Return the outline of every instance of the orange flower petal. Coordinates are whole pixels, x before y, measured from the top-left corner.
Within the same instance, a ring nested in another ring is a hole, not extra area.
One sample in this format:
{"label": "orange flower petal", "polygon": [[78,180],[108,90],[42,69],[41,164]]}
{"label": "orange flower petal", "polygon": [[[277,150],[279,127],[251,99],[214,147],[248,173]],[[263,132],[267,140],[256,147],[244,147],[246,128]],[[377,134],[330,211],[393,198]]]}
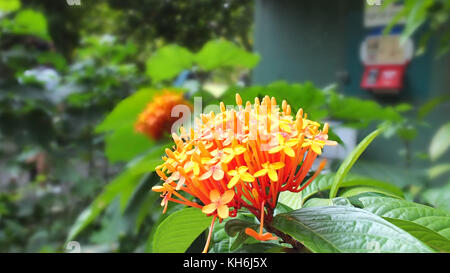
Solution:
{"label": "orange flower petal", "polygon": [[213,202],[217,202],[220,198],[220,193],[217,189],[213,189],[210,193],[210,201]]}
{"label": "orange flower petal", "polygon": [[224,204],[226,204],[230,202],[231,202],[235,195],[235,194],[234,190],[228,190],[222,195],[221,199],[221,203]]}
{"label": "orange flower petal", "polygon": [[246,228],[245,231],[246,234],[253,237],[254,238],[258,240],[259,240],[259,233],[254,230],[250,228]]}
{"label": "orange flower petal", "polygon": [[227,218],[229,215],[229,209],[227,205],[219,205],[221,206],[217,207],[218,216],[223,219]]}
{"label": "orange flower petal", "polygon": [[214,212],[216,209],[216,204],[212,203],[204,206],[203,205],[202,212],[206,214],[210,214]]}
{"label": "orange flower petal", "polygon": [[219,181],[223,179],[224,177],[224,171],[220,169],[215,169],[213,173],[213,179],[217,181]]}
{"label": "orange flower petal", "polygon": [[208,171],[201,175],[199,178],[200,181],[208,179],[213,174],[213,170],[208,170]]}

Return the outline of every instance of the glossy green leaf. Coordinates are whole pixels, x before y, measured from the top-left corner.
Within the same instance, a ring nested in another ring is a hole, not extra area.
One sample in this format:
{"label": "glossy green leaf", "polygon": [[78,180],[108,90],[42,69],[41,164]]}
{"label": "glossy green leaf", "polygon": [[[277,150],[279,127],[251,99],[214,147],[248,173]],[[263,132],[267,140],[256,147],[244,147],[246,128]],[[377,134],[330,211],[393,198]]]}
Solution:
{"label": "glossy green leaf", "polygon": [[352,207],[342,206],[332,206],[328,207],[320,207],[304,208],[288,213],[276,215],[273,220],[272,224],[278,229],[288,234],[300,242],[313,252],[322,252],[333,253],[344,252],[348,253],[359,252],[365,253],[376,252],[386,253],[433,252],[430,248],[406,232],[378,216],[364,210]]}
{"label": "glossy green leaf", "polygon": [[353,206],[349,200],[347,198],[343,197],[337,197],[333,199],[323,198],[312,198],[308,200],[307,200],[303,206],[304,208],[313,207],[317,207],[336,206]]}
{"label": "glossy green leaf", "polygon": [[325,198],[312,198],[310,199],[304,203],[303,207],[307,208],[310,207],[319,207],[332,206],[333,204],[331,199]]}
{"label": "glossy green leaf", "polygon": [[383,217],[386,220],[409,233],[413,236],[437,251],[442,252],[450,252],[450,240],[435,232],[423,226],[410,221],[407,221],[393,218]]}
{"label": "glossy green leaf", "polygon": [[382,129],[377,129],[362,140],[358,145],[347,157],[342,163],[339,168],[334,179],[333,184],[330,191],[330,199],[335,197],[342,182],[345,177],[356,161],[365,150],[372,141],[384,130]]}
{"label": "glossy green leaf", "polygon": [[390,192],[379,188],[371,187],[363,186],[365,187],[355,187],[344,190],[340,195],[342,197],[350,197],[358,195],[364,193],[371,192],[380,193],[391,197],[398,198],[403,198],[400,196],[398,196]]}
{"label": "glossy green leaf", "polygon": [[146,64],[146,71],[147,75],[151,78],[153,83],[156,83],[165,80],[171,79],[178,75],[183,70],[191,68],[193,64],[193,54],[187,49],[177,45],[167,45],[157,50],[155,54],[149,58]]}
{"label": "glossy green leaf", "polygon": [[450,239],[450,213],[442,210],[416,203],[392,198],[384,197],[361,197],[359,199],[363,205],[363,209],[380,216],[403,220],[410,221],[423,226],[436,232],[448,239]]}
{"label": "glossy green leaf", "polygon": [[302,194],[301,192],[297,193],[288,191],[283,191],[285,192],[281,192],[278,198],[278,202],[279,202],[289,207],[294,210],[301,208],[302,206],[303,201]]}
{"label": "glossy green leaf", "polygon": [[184,253],[192,243],[211,223],[213,217],[208,217],[197,208],[187,208],[176,212],[167,217],[157,228],[154,236],[153,245],[153,251],[156,253]]}

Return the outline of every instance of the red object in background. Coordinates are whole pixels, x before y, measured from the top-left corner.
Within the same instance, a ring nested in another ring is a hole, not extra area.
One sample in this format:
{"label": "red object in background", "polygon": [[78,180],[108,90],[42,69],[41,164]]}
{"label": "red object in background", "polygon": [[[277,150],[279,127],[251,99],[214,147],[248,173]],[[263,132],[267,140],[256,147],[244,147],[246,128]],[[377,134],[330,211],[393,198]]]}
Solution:
{"label": "red object in background", "polygon": [[403,79],[405,71],[406,64],[402,64],[400,65],[366,65],[361,84],[362,88],[371,90],[376,91],[400,91],[403,87]]}

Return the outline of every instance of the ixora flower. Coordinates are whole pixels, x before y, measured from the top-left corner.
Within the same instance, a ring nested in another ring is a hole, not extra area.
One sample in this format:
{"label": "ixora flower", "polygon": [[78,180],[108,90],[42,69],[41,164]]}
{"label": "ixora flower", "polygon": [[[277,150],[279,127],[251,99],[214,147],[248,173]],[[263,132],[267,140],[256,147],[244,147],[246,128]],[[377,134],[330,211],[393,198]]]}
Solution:
{"label": "ixora flower", "polygon": [[246,234],[263,241],[278,239],[273,234],[263,232],[264,222],[270,223],[280,193],[284,191],[299,192],[309,185],[325,165],[324,160],[311,178],[306,179],[314,161],[325,145],[336,145],[336,142],[328,140],[328,127],[326,123],[320,131],[320,123],[308,120],[301,108],[295,116],[291,116],[291,108],[284,100],[281,109],[277,106],[276,100],[267,96],[261,101],[256,97],[254,104],[247,102],[243,107],[241,98],[237,93],[236,98],[237,105],[236,109],[227,110],[221,101],[220,105],[221,113],[203,114],[197,122],[197,127],[187,132],[185,128],[180,128],[180,134],[171,134],[176,145],[171,149],[166,149],[167,156],[163,157],[164,163],[156,167],[156,172],[164,182],[162,186],[154,186],[153,190],[161,193],[163,200],[161,204],[165,212],[169,201],[175,202],[198,208],[208,216],[213,216],[207,242],[203,252],[207,252],[215,220],[221,221],[226,218],[236,216],[239,210],[244,208],[260,218],[259,232],[247,227]]}
{"label": "ixora flower", "polygon": [[172,117],[171,112],[174,106],[181,105],[185,105],[191,108],[191,104],[183,98],[183,93],[181,93],[169,90],[163,90],[163,92],[155,96],[152,101],[148,104],[143,112],[139,116],[135,124],[135,130],[148,136],[149,138],[158,140],[162,138],[165,132],[170,133],[171,127],[178,118],[176,117]]}

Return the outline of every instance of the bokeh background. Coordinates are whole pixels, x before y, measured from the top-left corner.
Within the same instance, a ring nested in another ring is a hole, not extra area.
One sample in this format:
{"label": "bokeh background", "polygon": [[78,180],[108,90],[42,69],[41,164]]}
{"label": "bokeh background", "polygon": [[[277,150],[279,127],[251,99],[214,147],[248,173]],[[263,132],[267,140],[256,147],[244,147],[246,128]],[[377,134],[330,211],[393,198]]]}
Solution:
{"label": "bokeh background", "polygon": [[[159,195],[149,190],[160,181],[152,171],[159,163],[165,147],[171,146],[169,134],[155,140],[136,132],[134,125],[139,114],[155,95],[167,88],[182,93],[189,102],[201,96],[203,107],[223,100],[227,104],[233,104],[236,91],[248,100],[266,95],[275,96],[280,103],[285,98],[296,112],[301,106],[314,120],[331,122],[330,137],[340,143],[339,147],[326,150],[324,157],[329,158],[326,172],[332,172],[361,139],[378,126],[389,125],[389,129],[371,145],[353,169],[353,173],[388,182],[402,189],[406,199],[450,211],[450,122],[450,30],[449,26],[450,0],[410,1],[372,1],[204,0],[148,0],[132,1],[110,0],[0,0],[0,252],[60,252],[77,250],[68,241],[79,243],[83,252],[152,252],[155,228],[167,215],[161,216]],[[383,37],[394,34],[400,41],[411,41],[414,46],[411,59],[404,64],[406,69],[401,90],[364,89],[360,86],[366,68],[361,58],[361,45],[367,37]],[[379,3],[392,13],[374,25],[367,22],[370,11]],[[199,251],[204,239],[201,235],[188,251]],[[168,213],[181,207],[172,205]]]}

